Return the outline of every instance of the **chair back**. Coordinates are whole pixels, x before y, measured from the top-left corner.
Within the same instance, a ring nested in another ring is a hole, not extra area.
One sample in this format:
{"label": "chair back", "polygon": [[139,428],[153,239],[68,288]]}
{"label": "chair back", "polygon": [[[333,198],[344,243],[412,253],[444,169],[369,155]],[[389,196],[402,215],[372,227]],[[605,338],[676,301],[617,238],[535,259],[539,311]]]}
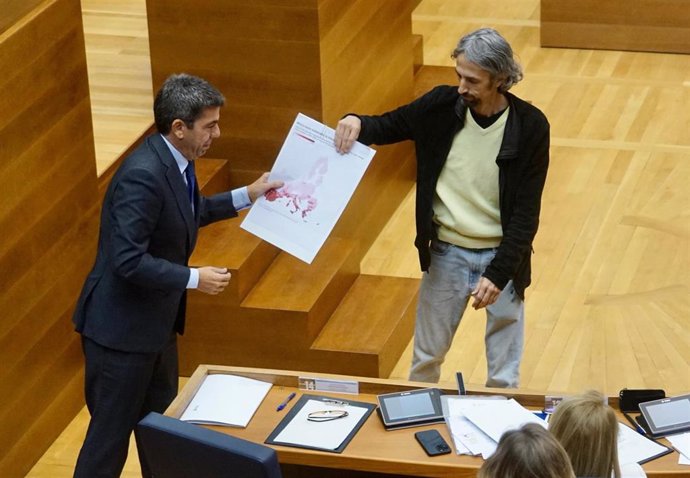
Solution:
{"label": "chair back", "polygon": [[141,466],[149,470],[153,478],[229,478],[233,477],[252,478],[282,478],[276,452],[272,448],[198,426],[156,413],[152,412],[139,422],[135,430],[135,434],[141,457],[146,463]]}

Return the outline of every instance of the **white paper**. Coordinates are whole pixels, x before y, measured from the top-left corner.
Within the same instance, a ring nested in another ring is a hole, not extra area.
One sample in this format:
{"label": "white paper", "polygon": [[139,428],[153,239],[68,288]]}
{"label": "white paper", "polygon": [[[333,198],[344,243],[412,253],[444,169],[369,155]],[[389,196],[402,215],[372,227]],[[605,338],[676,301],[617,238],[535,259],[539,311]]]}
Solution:
{"label": "white paper", "polygon": [[183,414],[180,419],[191,423],[246,427],[252,417],[271,388],[272,384],[239,376],[223,374],[212,374],[207,376]]}
{"label": "white paper", "polygon": [[450,432],[456,446],[456,454],[462,454],[481,455],[485,459],[489,457],[495,452],[497,445],[496,441],[493,440],[465,416],[464,411],[470,408],[481,408],[487,400],[484,398],[473,399],[460,396],[456,397],[442,396],[442,403],[444,406],[444,416]]}
{"label": "white paper", "polygon": [[276,191],[272,191],[257,200],[242,223],[242,228],[307,263],[311,263],[337,222],[375,153],[373,149],[356,142],[351,151],[341,156],[334,148],[334,130],[302,114],[298,114],[292,126],[270,173],[270,178],[284,181],[285,185]]}
{"label": "white paper", "polygon": [[475,456],[480,455],[485,459],[489,458],[496,450],[497,443],[490,438],[464,416],[452,416],[447,419],[449,427],[452,431],[451,433],[456,445],[456,450],[457,454],[470,454]]}
{"label": "white paper", "polygon": [[[446,420],[452,441],[457,455],[475,455],[469,448],[465,446],[458,436],[452,432],[451,433],[452,427],[456,429],[456,430],[461,428],[461,425],[458,423],[459,419],[455,417],[447,417]],[[453,421],[457,423],[451,425],[450,421]]]}
{"label": "white paper", "polygon": [[619,422],[618,447],[619,462],[622,465],[629,463],[636,463],[659,454],[663,452],[666,448],[651,440],[629,427]]}
{"label": "white paper", "polygon": [[[356,427],[361,419],[367,412],[366,408],[348,405],[344,406],[332,405],[322,401],[309,399],[291,420],[275,438],[274,443],[279,444],[298,445],[335,450],[344,442],[347,437]],[[347,417],[327,421],[317,422],[307,420],[309,413],[325,410],[345,410],[349,413]]]}
{"label": "white paper", "polygon": [[680,454],[679,463],[680,464],[690,465],[690,432],[685,433],[667,436],[665,437]]}
{"label": "white paper", "polygon": [[505,431],[518,428],[527,423],[535,423],[546,428],[547,426],[546,422],[538,417],[532,412],[523,407],[513,399],[508,400],[485,400],[478,402],[479,406],[470,407],[459,401],[457,405],[467,418],[476,425],[493,440],[498,442]]}

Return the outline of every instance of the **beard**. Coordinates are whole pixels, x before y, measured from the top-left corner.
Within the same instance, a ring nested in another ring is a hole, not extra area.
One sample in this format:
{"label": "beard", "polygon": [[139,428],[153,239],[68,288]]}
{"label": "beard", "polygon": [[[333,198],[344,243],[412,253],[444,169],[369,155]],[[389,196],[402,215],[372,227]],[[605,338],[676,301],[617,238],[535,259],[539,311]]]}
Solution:
{"label": "beard", "polygon": [[475,97],[471,97],[461,96],[461,100],[464,106],[472,108],[476,108],[479,105],[480,101]]}

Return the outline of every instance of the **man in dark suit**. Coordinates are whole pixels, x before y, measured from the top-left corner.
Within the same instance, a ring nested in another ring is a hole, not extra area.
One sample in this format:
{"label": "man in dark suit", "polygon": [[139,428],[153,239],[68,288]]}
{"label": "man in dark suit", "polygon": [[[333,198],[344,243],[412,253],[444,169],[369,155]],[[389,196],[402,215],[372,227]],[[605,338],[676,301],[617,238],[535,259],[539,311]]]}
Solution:
{"label": "man in dark suit", "polygon": [[[155,98],[154,113],[158,133],[150,136],[125,160],[111,181],[103,203],[97,255],[94,267],[86,279],[73,319],[76,331],[81,334],[85,361],[85,396],[91,419],[75,470],[74,477],[119,477],[126,460],[129,440],[135,424],[150,411],[163,412],[175,397],[178,387],[177,335],[184,332],[186,290],[195,288],[207,294],[218,294],[227,286],[231,275],[225,267],[189,268],[188,261],[196,243],[198,228],[216,221],[236,216],[237,212],[270,189],[282,186],[280,182],[269,182],[267,173],[247,187],[207,197],[199,195],[194,172],[194,160],[206,153],[214,139],[220,136],[219,115],[225,99],[218,90],[201,78],[181,73],[168,78]],[[149,475],[142,461],[143,476]]]}

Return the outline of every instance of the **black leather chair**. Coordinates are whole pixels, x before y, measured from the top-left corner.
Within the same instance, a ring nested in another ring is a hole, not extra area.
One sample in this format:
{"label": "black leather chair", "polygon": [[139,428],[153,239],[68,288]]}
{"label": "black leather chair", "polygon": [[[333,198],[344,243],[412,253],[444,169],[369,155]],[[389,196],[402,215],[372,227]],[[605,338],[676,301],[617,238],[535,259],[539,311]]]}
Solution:
{"label": "black leather chair", "polygon": [[282,478],[281,472],[275,450],[263,445],[237,438],[152,412],[139,422],[135,431],[137,445],[140,449],[140,454],[146,462],[142,467],[148,470],[153,478],[228,478],[232,477],[251,478]]}

